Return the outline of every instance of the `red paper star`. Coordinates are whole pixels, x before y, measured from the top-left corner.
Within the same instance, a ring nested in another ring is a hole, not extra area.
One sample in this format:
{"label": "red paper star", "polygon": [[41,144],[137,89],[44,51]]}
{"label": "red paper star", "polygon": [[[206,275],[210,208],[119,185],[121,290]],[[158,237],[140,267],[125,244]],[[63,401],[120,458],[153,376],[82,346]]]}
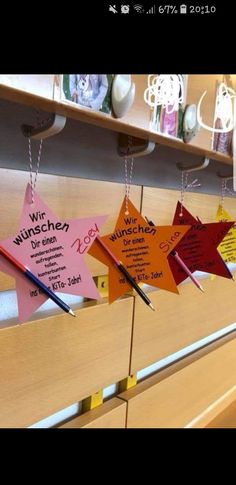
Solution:
{"label": "red paper star", "polygon": [[[202,224],[200,220],[195,218],[183,207],[181,217],[181,205],[178,201],[173,221],[173,224],[188,225],[192,226],[188,233],[185,235],[175,248],[181,258],[188,267],[192,273],[198,270],[227,278],[232,278],[232,276],[226,265],[217,250],[218,246],[230,229],[234,224],[234,221]],[[171,269],[177,285],[186,279],[188,276],[171,255],[168,258]]]}

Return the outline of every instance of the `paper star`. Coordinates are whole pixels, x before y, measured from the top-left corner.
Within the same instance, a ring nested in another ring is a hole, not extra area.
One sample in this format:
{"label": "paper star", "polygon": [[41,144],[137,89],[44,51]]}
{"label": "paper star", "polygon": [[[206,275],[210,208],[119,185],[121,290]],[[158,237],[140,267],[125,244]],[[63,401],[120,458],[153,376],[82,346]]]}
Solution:
{"label": "paper star", "polygon": [[[181,207],[180,201],[179,203],[178,201],[173,221],[173,224],[191,224],[191,229],[176,247],[175,249],[192,273],[197,270],[218,275],[227,278],[232,278],[232,276],[217,250],[217,247],[234,224],[234,222],[223,222],[202,224],[200,220],[195,218],[183,207],[183,215],[180,217]],[[168,258],[176,283],[178,284],[185,280],[188,276],[178,264],[172,256]]]}
{"label": "paper star", "polygon": [[[126,208],[126,200],[124,199],[116,225],[113,233],[103,236],[102,239],[111,252],[121,261],[137,283],[143,283],[177,293],[179,293],[167,259],[168,254],[172,251],[190,227],[178,225],[174,226],[158,226],[158,228],[149,225],[130,201],[128,201],[129,216],[125,214]],[[95,241],[89,251],[89,254],[96,258],[109,267],[109,302],[111,303],[116,299],[131,289],[130,285],[113,263],[111,259],[95,239]]]}
{"label": "paper star", "polygon": [[[101,299],[90,273],[83,260],[85,255],[99,232],[100,227],[104,222],[107,216],[102,216],[71,220],[61,222],[35,192],[34,196],[35,202],[31,205],[31,188],[28,183],[26,191],[19,229],[16,235],[0,242],[0,245],[25,266],[39,279],[53,291],[87,297],[95,299]],[[45,302],[48,298],[45,294],[40,292],[36,286],[2,257],[0,257],[0,270],[16,278],[16,289],[20,322],[27,320],[33,312]]]}
{"label": "paper star", "polygon": [[226,263],[231,262],[235,263],[236,261],[236,231],[235,222],[227,212],[223,209],[221,205],[219,205],[216,216],[216,221],[219,222],[224,222],[233,221],[233,225],[218,247],[218,250],[221,255],[221,256]]}
{"label": "paper star", "polygon": [[[234,225],[229,231],[222,241],[218,247],[218,250],[221,256],[225,263],[232,262],[230,263],[235,263],[236,261],[236,232],[235,223]],[[220,222],[233,221],[233,220],[229,214],[223,209],[221,205],[219,205],[216,215],[216,222]],[[213,275],[211,277],[212,281],[217,276]]]}

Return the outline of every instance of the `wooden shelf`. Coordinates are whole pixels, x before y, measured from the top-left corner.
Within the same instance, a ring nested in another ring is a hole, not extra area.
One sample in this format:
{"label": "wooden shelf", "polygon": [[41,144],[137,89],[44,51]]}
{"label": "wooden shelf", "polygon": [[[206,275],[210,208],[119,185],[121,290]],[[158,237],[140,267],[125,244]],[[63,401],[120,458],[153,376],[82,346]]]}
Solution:
{"label": "wooden shelf", "polygon": [[229,165],[233,163],[232,157],[210,150],[194,146],[190,144],[186,144],[181,140],[162,135],[150,130],[142,128],[126,122],[121,119],[117,119],[109,115],[99,112],[92,111],[82,107],[74,106],[70,104],[49,99],[14,88],[3,85],[0,85],[0,98],[21,104],[34,107],[48,112],[60,114],[72,119],[78,120],[82,122],[90,124],[116,132],[131,135],[135,137],[152,141],[157,144],[202,157],[206,157]]}

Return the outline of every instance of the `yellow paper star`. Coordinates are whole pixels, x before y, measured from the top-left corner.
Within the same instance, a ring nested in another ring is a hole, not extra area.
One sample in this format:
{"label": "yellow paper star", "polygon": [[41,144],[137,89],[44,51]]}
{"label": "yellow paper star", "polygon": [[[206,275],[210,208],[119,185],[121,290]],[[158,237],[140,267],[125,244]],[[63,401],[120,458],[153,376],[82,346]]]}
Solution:
{"label": "yellow paper star", "polygon": [[[225,263],[236,263],[236,225],[229,230],[229,231],[225,237],[217,248],[221,256]],[[229,214],[225,210],[221,205],[219,205],[217,211],[215,220],[217,221],[215,222],[224,222],[233,221],[233,220]],[[216,275],[211,275],[211,280],[215,279]]]}

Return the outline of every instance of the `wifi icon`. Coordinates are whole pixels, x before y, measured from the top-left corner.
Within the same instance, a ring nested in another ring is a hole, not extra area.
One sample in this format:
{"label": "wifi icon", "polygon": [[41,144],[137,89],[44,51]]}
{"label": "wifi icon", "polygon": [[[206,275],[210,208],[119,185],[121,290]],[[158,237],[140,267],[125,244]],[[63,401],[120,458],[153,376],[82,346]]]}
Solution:
{"label": "wifi icon", "polygon": [[133,5],[134,10],[138,11],[136,12],[139,13],[143,13],[144,11],[143,6],[139,4],[135,4],[137,5]]}

